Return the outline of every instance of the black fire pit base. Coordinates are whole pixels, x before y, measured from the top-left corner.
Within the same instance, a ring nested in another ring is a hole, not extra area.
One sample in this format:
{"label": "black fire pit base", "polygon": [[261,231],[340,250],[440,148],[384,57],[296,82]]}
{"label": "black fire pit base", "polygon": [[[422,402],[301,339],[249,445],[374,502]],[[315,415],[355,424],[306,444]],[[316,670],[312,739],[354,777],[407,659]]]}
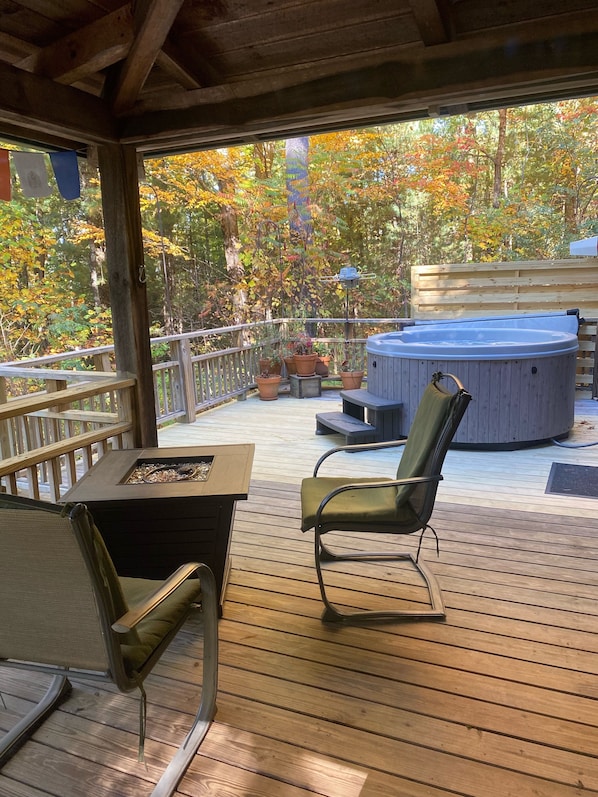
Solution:
{"label": "black fire pit base", "polygon": [[[254,449],[253,443],[227,446],[114,450],[103,456],[63,498],[63,502],[79,502],[87,505],[104,539],[119,575],[158,579],[165,578],[184,562],[194,561],[205,562],[214,572],[222,606],[230,564],[229,548],[236,501],[247,499]],[[164,459],[182,462],[195,461],[204,457],[212,462],[206,481],[187,480],[165,483],[126,484],[127,478],[140,461]]]}

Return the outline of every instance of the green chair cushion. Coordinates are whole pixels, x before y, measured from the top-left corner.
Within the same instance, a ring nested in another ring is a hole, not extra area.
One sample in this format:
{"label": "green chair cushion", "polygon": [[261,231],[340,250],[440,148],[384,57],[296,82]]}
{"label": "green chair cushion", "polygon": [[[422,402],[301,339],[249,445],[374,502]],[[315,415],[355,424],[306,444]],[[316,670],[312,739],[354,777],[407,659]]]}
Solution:
{"label": "green chair cushion", "polygon": [[93,536],[93,544],[96,561],[103,581],[109,592],[110,608],[112,612],[113,621],[125,614],[128,609],[127,601],[124,595],[121,583],[102,536],[95,524],[90,514],[88,512],[88,518]]}
{"label": "green chair cushion", "polygon": [[[322,514],[322,523],[333,523],[339,530],[358,521],[366,528],[369,523],[395,523],[412,519],[413,515],[408,505],[398,508],[396,501],[397,487],[392,486],[375,489],[348,491],[342,493],[331,500]],[[384,478],[311,477],[303,479],[301,489],[302,517],[302,532],[314,527],[317,510],[323,498],[330,492],[338,487],[348,484],[378,482],[387,480]]]}
{"label": "green chair cushion", "polygon": [[[185,581],[153,611],[136,626],[136,630],[139,642],[135,644],[122,643],[121,648],[128,673],[139,671],[167,635],[178,626],[188,610],[188,604],[200,597],[200,585],[198,579],[193,578]],[[162,584],[162,582],[149,579],[122,577],[119,579],[126,604],[133,606],[144,599]]]}
{"label": "green chair cushion", "polygon": [[[398,468],[396,478],[402,479],[420,476],[424,475],[426,464],[437,443],[439,435],[453,407],[455,394],[449,392],[440,383],[430,383],[426,388],[420,402],[411,426]],[[401,507],[406,503],[414,489],[414,485],[403,485],[398,487],[396,495],[397,506]]]}

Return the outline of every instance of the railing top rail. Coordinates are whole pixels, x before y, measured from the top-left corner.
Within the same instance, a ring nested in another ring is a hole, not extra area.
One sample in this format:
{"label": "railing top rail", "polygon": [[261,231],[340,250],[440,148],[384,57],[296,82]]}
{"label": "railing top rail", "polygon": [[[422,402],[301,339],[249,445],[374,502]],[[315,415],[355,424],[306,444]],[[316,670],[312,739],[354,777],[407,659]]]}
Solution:
{"label": "railing top rail", "polygon": [[[290,323],[311,324],[351,324],[351,326],[369,324],[396,324],[408,322],[410,319],[404,317],[374,318],[348,318],[296,317],[287,317],[275,319],[250,322],[236,325],[197,330],[171,335],[154,337],[150,338],[150,344],[160,344],[192,339],[203,338],[255,329],[282,326]],[[0,365],[0,375],[11,376],[22,376],[27,374],[17,374],[16,369],[35,369],[60,362],[66,359],[91,357],[92,356],[112,353],[114,349],[113,345],[76,349],[60,354],[53,354],[25,360],[8,361]],[[61,372],[56,368],[55,375],[48,375],[52,378],[60,378]],[[64,372],[70,374],[73,379],[77,372],[73,370]]]}
{"label": "railing top rail", "polygon": [[50,407],[62,406],[104,392],[128,388],[135,385],[135,379],[130,377],[122,378],[107,379],[100,381],[87,383],[63,390],[11,399],[6,403],[0,405],[0,421]]}
{"label": "railing top rail", "polygon": [[27,367],[24,364],[31,364],[32,367],[36,367],[41,364],[48,364],[61,361],[68,358],[85,357],[102,354],[111,353],[114,349],[113,344],[97,347],[74,349],[64,353],[45,355],[40,357],[5,362],[1,365],[10,367],[17,366]]}
{"label": "railing top rail", "polygon": [[94,371],[86,371],[62,369],[56,369],[40,368],[32,366],[25,366],[21,363],[20,365],[16,365],[4,364],[0,365],[0,376],[4,376],[12,378],[19,377],[53,380],[90,381],[96,381],[104,379],[113,379],[115,375],[114,372]]}
{"label": "railing top rail", "polygon": [[260,321],[222,327],[197,330],[189,332],[157,337],[153,337],[149,340],[152,344],[161,343],[166,343],[179,340],[188,340],[194,338],[243,331],[261,326],[266,327],[280,325],[287,321],[287,319],[273,319],[269,321]]}

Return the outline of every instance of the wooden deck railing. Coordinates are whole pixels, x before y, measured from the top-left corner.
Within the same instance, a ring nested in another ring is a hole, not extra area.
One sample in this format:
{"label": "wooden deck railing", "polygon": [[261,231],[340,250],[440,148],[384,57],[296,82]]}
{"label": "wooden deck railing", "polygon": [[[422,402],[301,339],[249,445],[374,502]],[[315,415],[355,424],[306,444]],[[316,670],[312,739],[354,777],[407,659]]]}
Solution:
{"label": "wooden deck railing", "polygon": [[[0,369],[0,485],[4,491],[58,500],[109,447],[128,447],[132,425],[130,391],[135,383],[133,378],[116,376],[112,346],[61,353],[31,360],[2,364]],[[174,421],[192,423],[197,412],[236,397],[243,397],[253,388],[260,370],[259,359],[266,351],[276,349],[283,355],[286,343],[305,327],[328,343],[340,367],[348,346],[364,355],[365,336],[373,332],[396,327],[398,319],[364,319],[351,323],[347,329],[344,319],[283,320],[235,326],[151,339],[157,424],[163,425]],[[360,339],[354,335],[359,324],[366,331]],[[351,340],[345,342],[347,332]]]}
{"label": "wooden deck railing", "polygon": [[[79,478],[108,447],[128,447],[132,425],[130,393],[135,380],[116,376],[114,369],[114,355],[112,346],[64,353],[22,362],[0,365],[0,477],[3,489],[36,497],[43,493],[55,501]],[[198,412],[236,397],[244,397],[255,385],[261,355],[273,348],[283,354],[287,353],[285,344],[304,328],[317,340],[326,344],[333,357],[331,372],[333,380],[349,350],[365,364],[365,342],[369,335],[398,328],[406,319],[358,319],[347,325],[346,319],[278,320],[155,338],[151,340],[157,423],[193,422]],[[577,384],[581,387],[591,385],[596,323],[581,328]]]}
{"label": "wooden deck railing", "polygon": [[[0,450],[1,456],[0,475],[3,490],[13,494],[25,494],[34,498],[46,497],[56,502],[109,447],[126,448],[130,443],[129,437],[132,427],[130,392],[136,381],[132,378],[118,378],[113,374],[89,373],[81,383],[68,386],[73,374],[47,369],[42,373],[36,368],[35,379],[44,381],[42,389],[17,398],[9,398],[6,388],[7,379],[33,380],[29,369],[4,366],[0,368]],[[13,372],[7,377],[7,371]]]}

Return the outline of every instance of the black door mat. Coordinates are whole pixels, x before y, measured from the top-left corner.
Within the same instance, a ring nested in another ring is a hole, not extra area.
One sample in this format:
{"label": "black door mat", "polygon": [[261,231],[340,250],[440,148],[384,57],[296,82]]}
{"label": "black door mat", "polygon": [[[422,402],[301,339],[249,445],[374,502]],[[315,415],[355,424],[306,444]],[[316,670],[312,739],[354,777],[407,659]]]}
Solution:
{"label": "black door mat", "polygon": [[551,494],[557,494],[583,497],[598,498],[598,467],[554,462],[551,468],[545,492]]}

